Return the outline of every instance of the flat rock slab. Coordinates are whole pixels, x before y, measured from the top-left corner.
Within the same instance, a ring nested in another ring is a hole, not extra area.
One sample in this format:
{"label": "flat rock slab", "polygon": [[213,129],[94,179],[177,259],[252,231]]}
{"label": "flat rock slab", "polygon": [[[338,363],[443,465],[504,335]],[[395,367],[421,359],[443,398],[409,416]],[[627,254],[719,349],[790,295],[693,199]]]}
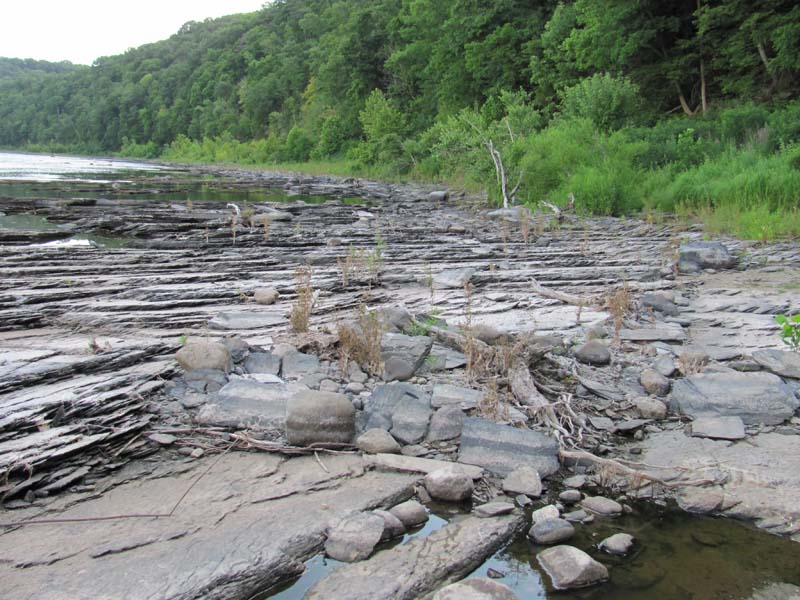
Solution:
{"label": "flat rock slab", "polygon": [[[36,600],[44,595],[53,600],[94,600],[100,598],[123,598],[134,600],[205,598],[215,600],[235,600],[247,597],[303,571],[303,562],[322,549],[326,527],[357,511],[392,505],[410,496],[414,477],[401,473],[368,472],[358,456],[323,456],[327,474],[312,456],[286,460],[269,454],[232,452],[222,457],[203,458],[188,469],[180,463],[171,463],[150,473],[132,465],[117,475],[128,481],[108,490],[103,496],[75,503],[75,495],[55,500],[49,518],[76,518],[131,514],[157,514],[167,512],[203,471],[212,469],[198,481],[171,518],[131,519],[47,525],[47,536],[40,527],[26,527],[4,533],[0,550],[0,571],[4,596],[22,600]],[[14,520],[35,517],[37,509],[13,511]]]}
{"label": "flat rock slab", "polygon": [[473,570],[524,526],[524,516],[519,513],[505,516],[486,518],[469,517],[457,522],[451,523],[427,537],[413,539],[404,545],[379,552],[367,561],[344,566],[334,571],[315,585],[303,596],[304,600],[329,600],[335,598],[346,598],[350,600],[409,600],[416,599],[444,584],[458,580]]}
{"label": "flat rock slab", "polygon": [[796,379],[800,379],[800,352],[794,352],[769,349],[752,352],[752,358],[765,369],[780,376],[792,378]]}
{"label": "flat rock slab", "polygon": [[381,340],[381,359],[384,365],[383,380],[388,381],[404,381],[410,379],[421,366],[431,350],[433,343],[432,339],[426,336],[409,336],[397,333],[385,333]]}
{"label": "flat rock slab", "polygon": [[[749,520],[776,533],[795,535],[800,531],[800,436],[771,433],[752,436],[747,443],[732,443],[728,441],[688,437],[681,431],[666,431],[649,435],[642,445],[641,463],[686,470],[681,477],[693,479],[707,478],[720,481],[719,487],[713,488],[718,496],[711,507],[725,515]],[[659,469],[652,474],[664,476],[665,470]],[[701,490],[706,488],[685,488],[688,490]]]}
{"label": "flat rock slab", "polygon": [[702,417],[693,421],[691,425],[691,436],[697,437],[728,440],[735,440],[742,439],[746,436],[744,424],[740,417],[735,416],[733,417]]}
{"label": "flat rock slab", "polygon": [[622,341],[645,342],[663,341],[668,342],[677,342],[686,340],[686,333],[681,327],[673,328],[657,328],[629,329],[620,329],[619,336]]}
{"label": "flat rock slab", "polygon": [[291,392],[288,386],[282,382],[278,383],[262,383],[246,380],[234,380],[225,385],[216,395],[216,400],[203,405],[197,416],[197,422],[206,425],[283,431],[286,420],[287,399]]}
{"label": "flat rock slab", "polygon": [[481,391],[450,384],[439,384],[434,386],[431,401],[432,406],[437,408],[454,405],[464,410],[468,410],[476,408],[483,398],[485,394]]}
{"label": "flat rock slab", "polygon": [[237,312],[224,312],[217,315],[208,321],[209,328],[220,330],[249,330],[266,328],[286,324],[287,320],[282,314],[273,312],[262,312],[241,311]]}
{"label": "flat rock slab", "polygon": [[755,425],[762,423],[769,425],[777,425],[791,417],[800,404],[791,389],[778,377],[770,373],[743,373],[735,371],[703,373],[685,378],[674,383],[669,402],[671,409],[695,417],[739,416],[746,425]]}
{"label": "flat rock slab", "polygon": [[[364,456],[366,463],[380,469],[395,470],[405,472],[428,474],[438,470],[452,466],[454,463],[447,461],[438,460],[392,454],[377,454],[369,456]],[[467,464],[459,464],[462,470],[474,480],[482,478],[484,474],[484,470],[480,467]]]}
{"label": "flat rock slab", "polygon": [[464,423],[459,454],[459,462],[483,467],[499,475],[506,476],[518,467],[529,466],[545,477],[554,473],[559,469],[558,444],[555,439],[536,431],[519,429],[494,423],[480,418],[466,418]]}

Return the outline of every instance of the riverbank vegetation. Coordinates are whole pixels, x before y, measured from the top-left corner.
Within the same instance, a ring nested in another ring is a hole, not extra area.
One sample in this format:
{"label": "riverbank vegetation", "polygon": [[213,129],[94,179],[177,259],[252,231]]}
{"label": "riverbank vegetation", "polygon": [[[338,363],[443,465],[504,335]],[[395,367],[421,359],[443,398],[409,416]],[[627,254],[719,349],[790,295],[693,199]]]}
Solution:
{"label": "riverbank vegetation", "polygon": [[488,189],[494,201],[502,198],[492,147],[501,159],[509,191],[519,179],[515,201],[533,204],[545,200],[561,206],[574,197],[577,210],[587,214],[675,213],[704,220],[710,229],[762,240],[800,232],[800,6],[790,0],[659,2],[652,0],[497,1],[479,0],[283,0],[254,13],[186,25],[168,40],[97,60],[91,67],[45,69],[40,63],[16,64],[0,70],[0,146],[116,153],[134,157],[257,165],[284,165],[385,178],[413,178]]}

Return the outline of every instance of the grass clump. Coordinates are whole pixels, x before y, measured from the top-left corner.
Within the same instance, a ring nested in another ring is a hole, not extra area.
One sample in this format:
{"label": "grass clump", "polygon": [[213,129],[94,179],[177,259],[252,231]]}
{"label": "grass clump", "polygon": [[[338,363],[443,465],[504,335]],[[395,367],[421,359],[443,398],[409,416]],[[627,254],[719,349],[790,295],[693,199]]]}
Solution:
{"label": "grass clump", "polygon": [[308,265],[299,267],[295,270],[294,277],[296,284],[296,297],[293,303],[290,315],[290,325],[293,331],[297,333],[303,333],[309,331],[310,318],[315,304],[316,296],[312,284],[312,269]]}

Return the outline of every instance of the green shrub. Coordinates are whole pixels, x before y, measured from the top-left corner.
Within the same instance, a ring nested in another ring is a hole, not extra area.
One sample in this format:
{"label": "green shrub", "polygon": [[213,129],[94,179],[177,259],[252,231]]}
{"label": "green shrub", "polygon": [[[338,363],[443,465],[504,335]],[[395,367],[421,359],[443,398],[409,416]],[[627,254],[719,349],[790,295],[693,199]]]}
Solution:
{"label": "green shrub", "polygon": [[561,94],[563,116],[570,118],[587,118],[601,131],[612,131],[634,123],[640,118],[641,106],[639,87],[626,78],[613,76],[606,73],[591,76],[564,90]]}
{"label": "green shrub", "polygon": [[336,115],[331,115],[324,120],[320,129],[319,138],[318,142],[312,153],[312,157],[316,159],[331,157],[337,154],[342,148],[346,140],[346,131],[341,118]]}
{"label": "green shrub", "polygon": [[311,152],[314,147],[314,142],[306,132],[298,126],[294,126],[289,132],[286,140],[285,149],[286,159],[292,161],[305,161],[309,159]]}

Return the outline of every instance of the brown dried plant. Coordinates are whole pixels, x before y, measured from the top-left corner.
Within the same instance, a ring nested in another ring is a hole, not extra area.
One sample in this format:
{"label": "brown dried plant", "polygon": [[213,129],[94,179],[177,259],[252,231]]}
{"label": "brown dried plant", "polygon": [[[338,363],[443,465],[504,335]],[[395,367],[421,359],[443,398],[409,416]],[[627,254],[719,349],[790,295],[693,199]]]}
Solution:
{"label": "brown dried plant", "polygon": [[307,332],[309,329],[310,317],[313,311],[315,300],[315,294],[312,285],[312,270],[310,266],[306,265],[297,268],[294,273],[294,277],[296,284],[296,297],[292,306],[290,317],[290,324],[293,331],[299,333]]}
{"label": "brown dried plant", "polygon": [[614,340],[615,344],[620,345],[620,334],[625,318],[633,311],[633,297],[625,281],[622,286],[608,296],[606,303],[606,307],[611,314],[613,320],[614,330]]}
{"label": "brown dried plant", "polygon": [[358,314],[356,322],[352,323],[340,322],[337,326],[337,331],[339,338],[340,358],[342,371],[346,372],[351,360],[355,361],[358,365],[372,375],[379,375],[383,370],[383,364],[381,356],[381,339],[384,332],[383,327],[376,313],[368,311],[364,304],[360,304],[357,310]]}
{"label": "brown dried plant", "polygon": [[508,407],[501,401],[496,377],[491,377],[487,383],[485,392],[477,406],[477,411],[480,416],[492,421],[506,421],[509,417]]}

